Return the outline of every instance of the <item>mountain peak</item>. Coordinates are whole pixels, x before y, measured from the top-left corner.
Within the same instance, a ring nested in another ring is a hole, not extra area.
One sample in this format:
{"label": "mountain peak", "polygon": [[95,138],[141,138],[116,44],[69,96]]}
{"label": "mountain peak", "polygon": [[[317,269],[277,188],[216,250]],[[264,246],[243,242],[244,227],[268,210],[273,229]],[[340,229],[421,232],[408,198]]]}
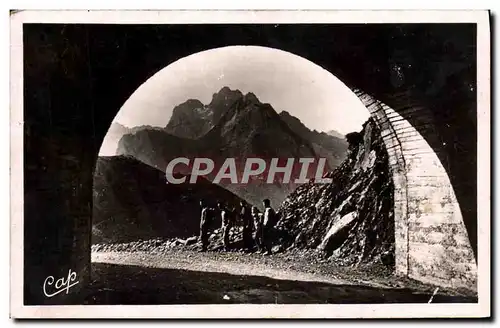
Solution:
{"label": "mountain peak", "polygon": [[204,107],[203,103],[200,100],[196,99],[189,99],[184,102],[174,107],[173,112],[186,111],[192,111],[195,109]]}
{"label": "mountain peak", "polygon": [[225,86],[222,88],[217,92],[213,94],[212,101],[217,98],[224,98],[228,97],[232,99],[233,98],[238,97],[242,97],[243,95],[241,91],[237,89],[232,90],[232,89],[227,86]]}
{"label": "mountain peak", "polygon": [[258,98],[254,93],[250,92],[248,92],[244,97],[245,102],[250,103],[262,104]]}
{"label": "mountain peak", "polygon": [[186,104],[196,106],[201,106],[199,107],[203,106],[203,104],[200,100],[196,99],[189,99],[183,104]]}
{"label": "mountain peak", "polygon": [[216,93],[214,93],[211,101],[208,107],[212,108],[213,112],[212,123],[216,124],[218,121],[231,106],[236,102],[240,100],[244,96],[240,90],[231,90],[229,87],[225,86]]}
{"label": "mountain peak", "polygon": [[201,101],[194,99],[189,99],[183,103],[176,106],[173,110],[172,115],[166,127],[166,131],[171,134],[184,138],[195,139],[201,136],[211,128],[211,122],[213,114],[212,111],[208,110]]}

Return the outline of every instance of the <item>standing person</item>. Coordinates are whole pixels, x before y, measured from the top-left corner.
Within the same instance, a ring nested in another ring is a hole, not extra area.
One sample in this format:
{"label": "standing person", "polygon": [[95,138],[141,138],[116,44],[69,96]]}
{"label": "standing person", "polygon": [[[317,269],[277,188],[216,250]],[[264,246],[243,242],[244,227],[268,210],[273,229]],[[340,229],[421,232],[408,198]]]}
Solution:
{"label": "standing person", "polygon": [[208,231],[212,218],[212,213],[211,209],[209,209],[204,199],[200,200],[201,213],[200,224],[200,238],[202,247],[201,250],[203,252],[207,250],[209,244]]}
{"label": "standing person", "polygon": [[233,221],[232,214],[222,202],[218,202],[218,206],[219,210],[220,210],[222,223],[223,239],[224,250],[227,251],[229,250],[229,241],[230,243],[229,237],[230,229],[231,231]]}
{"label": "standing person", "polygon": [[243,227],[243,245],[244,249],[248,252],[252,250],[253,246],[252,235],[253,226],[252,221],[252,217],[249,206],[248,205],[245,200],[241,200],[240,203],[241,208],[240,211],[240,217]]}
{"label": "standing person", "polygon": [[273,230],[276,223],[276,213],[271,207],[269,198],[263,200],[264,209],[263,232],[263,240],[264,248],[266,252],[265,255],[272,255]]}
{"label": "standing person", "polygon": [[251,211],[253,220],[254,222],[254,238],[256,246],[257,246],[258,252],[262,252],[264,250],[263,245],[263,238],[262,234],[263,228],[263,217],[262,213],[260,213],[256,206],[253,206]]}

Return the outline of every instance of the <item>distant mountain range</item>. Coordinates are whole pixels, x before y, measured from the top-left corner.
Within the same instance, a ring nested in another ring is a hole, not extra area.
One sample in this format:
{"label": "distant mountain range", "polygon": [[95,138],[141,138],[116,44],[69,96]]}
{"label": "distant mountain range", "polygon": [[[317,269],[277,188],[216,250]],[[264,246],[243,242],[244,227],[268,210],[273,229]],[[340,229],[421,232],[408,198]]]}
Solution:
{"label": "distant mountain range", "polygon": [[344,136],[337,132],[333,131],[337,136],[334,136],[329,133],[320,132],[308,129],[300,120],[286,111],[282,111],[279,115],[282,120],[296,133],[302,138],[309,141],[313,147],[317,155],[327,159],[330,168],[333,169],[340,165],[345,158],[348,146]]}
{"label": "distant mountain range", "polygon": [[[345,158],[348,146],[345,139],[308,129],[300,120],[285,111],[278,114],[270,104],[261,103],[254,93],[243,94],[239,91],[225,87],[214,94],[210,103],[206,105],[195,99],[191,99],[175,107],[170,120],[165,128],[137,127],[126,132],[118,143],[117,154],[131,156],[162,171],[171,159],[182,156],[190,158],[199,157],[208,157],[221,163],[228,157],[234,157],[243,163],[248,157],[275,158],[326,157],[328,166],[326,170],[333,170]],[[220,182],[224,187],[253,204],[260,205],[262,198],[269,198],[277,207],[296,186],[277,182],[273,185],[264,184],[259,181],[253,181],[245,186]],[[116,125],[109,130],[118,133],[123,133],[123,126]],[[213,179],[215,174],[206,178]]]}
{"label": "distant mountain range", "polygon": [[334,130],[330,130],[325,133],[331,136],[335,137],[339,139],[345,139],[345,135],[342,134]]}

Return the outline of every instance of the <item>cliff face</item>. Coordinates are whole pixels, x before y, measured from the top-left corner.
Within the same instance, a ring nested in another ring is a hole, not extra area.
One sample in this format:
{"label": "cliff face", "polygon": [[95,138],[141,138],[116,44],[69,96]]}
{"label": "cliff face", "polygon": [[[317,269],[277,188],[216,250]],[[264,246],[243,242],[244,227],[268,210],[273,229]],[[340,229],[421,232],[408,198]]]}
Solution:
{"label": "cliff face", "polygon": [[165,129],[168,133],[179,137],[191,139],[197,139],[211,129],[213,125],[212,122],[213,112],[198,100],[190,99],[174,108],[171,119]]}
{"label": "cliff face", "polygon": [[317,184],[310,182],[298,187],[283,203],[279,209],[280,219],[278,228],[282,233],[281,238],[282,248],[309,248],[316,249],[325,255],[343,264],[354,264],[362,262],[382,261],[386,264],[392,264],[394,249],[393,185],[389,169],[387,153],[378,129],[370,118],[365,124],[361,133],[353,133],[346,136],[350,144],[346,160],[335,170],[326,175],[334,180],[329,184]]}

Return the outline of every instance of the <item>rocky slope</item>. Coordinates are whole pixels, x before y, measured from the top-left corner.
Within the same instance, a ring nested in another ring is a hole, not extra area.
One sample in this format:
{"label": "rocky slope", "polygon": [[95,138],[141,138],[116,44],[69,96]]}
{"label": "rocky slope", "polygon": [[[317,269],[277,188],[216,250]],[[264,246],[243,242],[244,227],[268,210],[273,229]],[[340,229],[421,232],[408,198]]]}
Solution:
{"label": "rocky slope", "polygon": [[[151,167],[135,159],[121,156],[98,157],[94,178],[94,187],[92,243],[104,243],[127,242],[153,238],[187,237],[198,234],[200,213],[199,200],[203,198],[214,207],[217,200],[222,200],[233,206],[239,205],[240,198],[221,187],[201,178],[197,184],[166,184],[165,173]],[[215,221],[213,229],[219,228],[220,222]]]}
{"label": "rocky slope", "polygon": [[311,130],[304,125],[300,120],[286,111],[282,111],[279,115],[282,120],[296,133],[304,139],[309,141],[312,145],[317,155],[327,159],[330,168],[333,169],[339,166],[346,156],[348,144],[344,136],[338,133],[335,134],[335,131],[331,131],[327,133]]}
{"label": "rocky slope", "polygon": [[387,153],[377,127],[371,119],[365,123],[362,133],[353,133],[347,136],[350,143],[347,159],[335,170],[327,175],[334,180],[331,184],[316,184],[312,182],[299,186],[283,203],[279,209],[280,219],[278,230],[282,232],[280,244],[285,248],[306,248],[315,249],[343,264],[355,264],[363,262],[382,261],[392,265],[394,248],[393,195],[393,185],[389,169]]}

